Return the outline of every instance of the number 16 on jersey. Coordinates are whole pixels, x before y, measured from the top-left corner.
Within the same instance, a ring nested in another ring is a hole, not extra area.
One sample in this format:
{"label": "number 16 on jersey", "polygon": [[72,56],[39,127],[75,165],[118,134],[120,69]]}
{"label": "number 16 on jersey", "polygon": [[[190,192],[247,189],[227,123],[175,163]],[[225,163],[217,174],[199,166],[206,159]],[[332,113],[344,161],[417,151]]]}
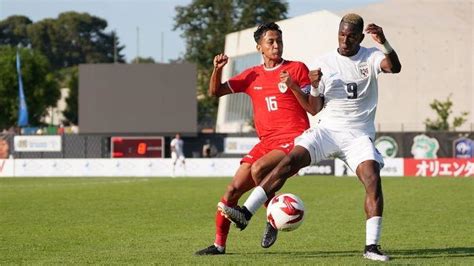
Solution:
{"label": "number 16 on jersey", "polygon": [[267,106],[268,111],[270,112],[278,110],[278,105],[276,100],[276,96],[267,96],[269,97],[265,97],[265,99]]}

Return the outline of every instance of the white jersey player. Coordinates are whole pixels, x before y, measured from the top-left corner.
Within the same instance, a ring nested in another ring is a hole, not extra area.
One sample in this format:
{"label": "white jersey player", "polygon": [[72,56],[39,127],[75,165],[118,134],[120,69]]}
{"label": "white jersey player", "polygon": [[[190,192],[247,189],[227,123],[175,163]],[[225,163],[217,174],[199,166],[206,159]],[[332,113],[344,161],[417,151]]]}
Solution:
{"label": "white jersey player", "polygon": [[397,73],[402,69],[397,55],[386,39],[381,27],[371,23],[366,27],[365,32],[371,35],[374,41],[381,45],[381,51],[375,48],[366,48],[359,46],[364,37],[363,30],[363,20],[358,14],[347,14],[342,19],[339,26],[338,39],[338,49],[316,60],[312,67],[317,68],[309,73],[312,84],[313,107],[320,112],[319,123],[295,139],[295,147],[259,185],[252,192],[242,208],[231,208],[222,204],[219,206],[225,216],[241,228],[245,228],[250,218],[267,199],[267,195],[271,195],[280,189],[287,179],[303,167],[330,157],[336,157],[344,160],[349,167],[354,170],[365,188],[366,238],[364,257],[373,260],[387,261],[389,257],[381,252],[378,243],[380,238],[383,207],[383,199],[380,175],[380,170],[383,166],[383,159],[374,146],[373,141],[375,133],[374,120],[377,103],[377,78],[380,72]]}
{"label": "white jersey player", "polygon": [[378,96],[377,83],[377,77],[382,71],[380,65],[385,56],[381,51],[375,48],[369,48],[361,47],[355,56],[349,57],[341,55],[335,50],[317,60],[313,64],[313,69],[320,68],[323,75],[319,84],[318,93],[324,96],[325,104],[320,116],[320,125],[335,130],[345,130],[349,128],[362,130],[373,137],[375,131],[374,122]]}
{"label": "white jersey player", "polygon": [[173,165],[172,173],[173,177],[175,174],[175,170],[177,161],[179,160],[184,168],[185,166],[185,159],[183,147],[184,146],[184,142],[181,138],[180,134],[178,133],[177,133],[170,143],[171,152],[171,156]]}

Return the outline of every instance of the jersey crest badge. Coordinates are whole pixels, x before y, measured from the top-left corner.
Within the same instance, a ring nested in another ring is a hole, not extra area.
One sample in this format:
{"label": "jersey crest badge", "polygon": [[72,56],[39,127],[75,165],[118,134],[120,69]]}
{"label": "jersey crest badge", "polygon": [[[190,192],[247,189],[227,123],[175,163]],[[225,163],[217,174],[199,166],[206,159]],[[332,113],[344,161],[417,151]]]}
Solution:
{"label": "jersey crest badge", "polygon": [[359,73],[361,76],[361,77],[365,79],[366,78],[369,76],[369,67],[367,63],[368,62],[361,62],[358,67],[359,69]]}
{"label": "jersey crest badge", "polygon": [[278,87],[280,92],[283,93],[285,93],[286,92],[288,88],[286,84],[282,82],[280,82],[279,84],[278,82]]}

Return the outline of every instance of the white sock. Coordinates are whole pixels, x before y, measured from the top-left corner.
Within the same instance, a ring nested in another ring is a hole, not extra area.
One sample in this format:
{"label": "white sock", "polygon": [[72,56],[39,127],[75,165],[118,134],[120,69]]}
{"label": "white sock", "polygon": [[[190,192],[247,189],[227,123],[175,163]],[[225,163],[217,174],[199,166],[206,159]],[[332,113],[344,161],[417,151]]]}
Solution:
{"label": "white sock", "polygon": [[380,237],[382,228],[382,217],[378,216],[376,216],[369,218],[366,222],[366,245],[378,244],[379,242]]}
{"label": "white sock", "polygon": [[225,247],[219,245],[215,243],[214,244],[214,245],[218,250],[219,251],[221,252],[224,251]]}
{"label": "white sock", "polygon": [[257,186],[251,193],[245,202],[243,206],[245,206],[249,212],[250,211],[253,215],[257,211],[259,207],[260,207],[267,201],[267,197],[266,193],[262,187],[261,186]]}

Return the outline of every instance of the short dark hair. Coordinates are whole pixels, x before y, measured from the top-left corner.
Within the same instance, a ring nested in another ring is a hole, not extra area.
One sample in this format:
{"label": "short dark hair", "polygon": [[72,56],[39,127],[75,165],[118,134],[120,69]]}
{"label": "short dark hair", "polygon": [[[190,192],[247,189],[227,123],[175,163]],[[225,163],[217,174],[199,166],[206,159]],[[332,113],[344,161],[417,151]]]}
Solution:
{"label": "short dark hair", "polygon": [[264,23],[259,25],[257,29],[254,33],[254,39],[257,44],[258,44],[262,36],[268,31],[276,31],[280,33],[281,36],[282,34],[282,32],[280,28],[277,24],[273,22],[268,22],[270,23]]}
{"label": "short dark hair", "polygon": [[364,22],[363,18],[359,15],[354,13],[349,13],[345,15],[342,17],[340,24],[345,23],[353,24],[356,28],[358,31],[363,32]]}

